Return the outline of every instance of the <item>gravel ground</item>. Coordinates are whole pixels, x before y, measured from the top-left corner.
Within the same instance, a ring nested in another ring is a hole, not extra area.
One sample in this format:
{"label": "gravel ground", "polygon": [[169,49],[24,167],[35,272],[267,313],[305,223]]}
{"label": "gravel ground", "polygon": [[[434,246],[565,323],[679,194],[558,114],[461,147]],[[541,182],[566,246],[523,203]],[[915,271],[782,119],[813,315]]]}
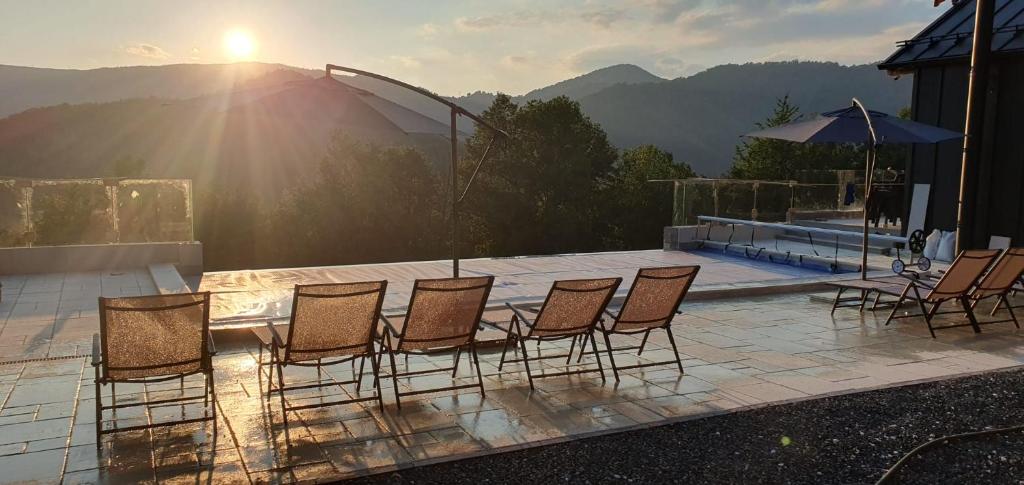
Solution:
{"label": "gravel ground", "polygon": [[[771,483],[873,483],[904,454],[924,442],[940,436],[1024,423],[1024,371],[1011,371],[795,403],[490,456],[409,469],[356,479],[356,483],[458,484],[463,483]],[[1024,433],[1016,432],[950,443],[933,449],[909,461],[891,483],[1024,483]]]}

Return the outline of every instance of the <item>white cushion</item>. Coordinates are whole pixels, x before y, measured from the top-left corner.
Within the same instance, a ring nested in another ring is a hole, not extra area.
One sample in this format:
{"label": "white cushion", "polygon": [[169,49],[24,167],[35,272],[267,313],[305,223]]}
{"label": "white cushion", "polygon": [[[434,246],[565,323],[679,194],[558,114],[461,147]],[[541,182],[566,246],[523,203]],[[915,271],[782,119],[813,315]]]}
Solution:
{"label": "white cushion", "polygon": [[936,255],[938,250],[941,239],[941,230],[935,229],[926,239],[926,245],[922,255],[931,260],[936,259]]}
{"label": "white cushion", "polygon": [[935,259],[939,261],[952,262],[955,256],[955,232],[943,232],[938,248]]}

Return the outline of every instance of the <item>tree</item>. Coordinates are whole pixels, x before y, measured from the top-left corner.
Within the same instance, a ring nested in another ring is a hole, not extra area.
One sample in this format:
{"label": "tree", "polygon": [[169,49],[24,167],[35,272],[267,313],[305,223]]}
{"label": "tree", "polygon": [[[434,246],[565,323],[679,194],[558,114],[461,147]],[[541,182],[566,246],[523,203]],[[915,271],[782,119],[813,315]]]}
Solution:
{"label": "tree", "polygon": [[[483,114],[484,118],[511,134],[512,139],[500,145],[478,175],[475,185],[462,205],[463,238],[467,246],[461,253],[492,256],[554,253],[568,251],[586,251],[601,248],[600,219],[600,188],[606,184],[618,155],[602,129],[583,114],[578,103],[565,97],[558,97],[548,101],[531,101],[519,107],[506,95],[499,95]],[[460,163],[460,180],[464,184],[491,137],[489,130],[478,130],[467,142],[467,159]]]}
{"label": "tree", "polygon": [[671,223],[673,206],[672,183],[650,183],[651,180],[683,179],[697,176],[688,164],[675,162],[672,154],[651,145],[645,145],[624,150],[607,185],[603,190],[604,218],[608,226],[605,238],[607,247],[621,249],[642,249],[662,247],[662,228]]}
{"label": "tree", "polygon": [[306,186],[294,191],[275,215],[274,243],[267,248],[276,248],[278,264],[300,265],[313,264],[343,264],[430,259],[439,257],[447,233],[441,220],[438,179],[430,164],[419,151],[404,147],[386,147],[361,143],[350,137],[339,135],[334,138],[314,180]]}
{"label": "tree", "polygon": [[[744,140],[737,146],[732,167],[729,174],[730,178],[762,180],[795,180],[800,171],[812,170],[854,169],[863,164],[863,156],[855,144],[799,143],[782,140],[765,139]],[[777,100],[773,114],[764,121],[756,124],[758,130],[784,125],[801,119],[799,108],[789,102],[789,98],[786,96]]]}

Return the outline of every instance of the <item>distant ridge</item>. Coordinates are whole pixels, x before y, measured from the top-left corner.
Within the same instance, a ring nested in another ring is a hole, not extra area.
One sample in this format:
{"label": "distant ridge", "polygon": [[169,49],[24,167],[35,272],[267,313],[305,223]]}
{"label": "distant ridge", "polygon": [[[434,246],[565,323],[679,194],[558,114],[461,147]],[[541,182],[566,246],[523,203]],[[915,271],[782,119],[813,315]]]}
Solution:
{"label": "distant ridge", "polygon": [[629,64],[619,64],[604,68],[542,88],[533,90],[522,96],[517,97],[518,100],[548,100],[558,96],[565,96],[575,99],[590,95],[617,84],[641,84],[667,81],[637,66]]}
{"label": "distant ridge", "polygon": [[[46,69],[0,65],[0,118],[32,108],[65,104],[72,105],[24,113],[0,120],[0,175],[63,176],[89,176],[102,161],[91,158],[129,156],[153,160],[169,157],[176,148],[164,138],[145,129],[173,130],[175,123],[198,126],[196,103],[220,102],[227,91],[236,99],[263,95],[286,83],[323,77],[322,71],[261,63],[245,63],[111,68],[88,70]],[[621,149],[649,142],[673,153],[677,160],[688,162],[701,175],[715,176],[727,171],[739,136],[754,129],[754,124],[770,115],[776,99],[787,95],[807,115],[848,105],[852,96],[860,97],[870,108],[894,114],[910,104],[912,81],[908,75],[896,81],[871,65],[845,66],[834,63],[793,61],[718,66],[685,78],[665,80],[633,65],[621,64],[604,68],[514,97],[517,103],[563,95],[579,101],[585,113],[605,129],[613,143]],[[420,95],[365,77],[335,76],[353,87],[368,90],[401,106],[446,124],[448,120],[447,108]],[[495,94],[480,92],[449,98],[479,114],[491,104]],[[177,157],[210,159],[219,153],[191,145],[194,151]],[[323,144],[324,126],[308,131],[320,134],[295,146]],[[294,156],[315,156],[325,148],[321,146]],[[201,162],[180,160],[166,164],[171,168]],[[173,170],[166,175],[188,176],[188,170]],[[460,123],[460,130],[472,132],[472,122]],[[124,120],[146,120],[127,124]]]}

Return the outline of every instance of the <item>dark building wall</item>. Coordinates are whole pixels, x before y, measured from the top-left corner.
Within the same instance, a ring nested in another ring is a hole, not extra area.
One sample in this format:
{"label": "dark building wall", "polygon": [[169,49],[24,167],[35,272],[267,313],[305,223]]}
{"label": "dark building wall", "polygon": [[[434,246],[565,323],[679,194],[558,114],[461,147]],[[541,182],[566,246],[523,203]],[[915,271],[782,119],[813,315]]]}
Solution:
{"label": "dark building wall", "polygon": [[[966,205],[965,224],[966,243],[970,247],[986,247],[990,235],[1011,236],[1018,245],[1024,243],[1024,225],[1021,220],[1024,210],[1024,99],[1024,56],[994,58],[987,99],[980,160],[968,168],[977,181],[977,185]],[[933,145],[915,145],[912,150],[908,183],[931,183],[930,206],[926,221],[926,230],[935,228],[950,231],[955,229],[961,165],[962,141],[956,140]],[[956,131],[964,129],[969,68],[965,62],[923,66],[915,71],[915,85],[912,103],[913,119]]]}

